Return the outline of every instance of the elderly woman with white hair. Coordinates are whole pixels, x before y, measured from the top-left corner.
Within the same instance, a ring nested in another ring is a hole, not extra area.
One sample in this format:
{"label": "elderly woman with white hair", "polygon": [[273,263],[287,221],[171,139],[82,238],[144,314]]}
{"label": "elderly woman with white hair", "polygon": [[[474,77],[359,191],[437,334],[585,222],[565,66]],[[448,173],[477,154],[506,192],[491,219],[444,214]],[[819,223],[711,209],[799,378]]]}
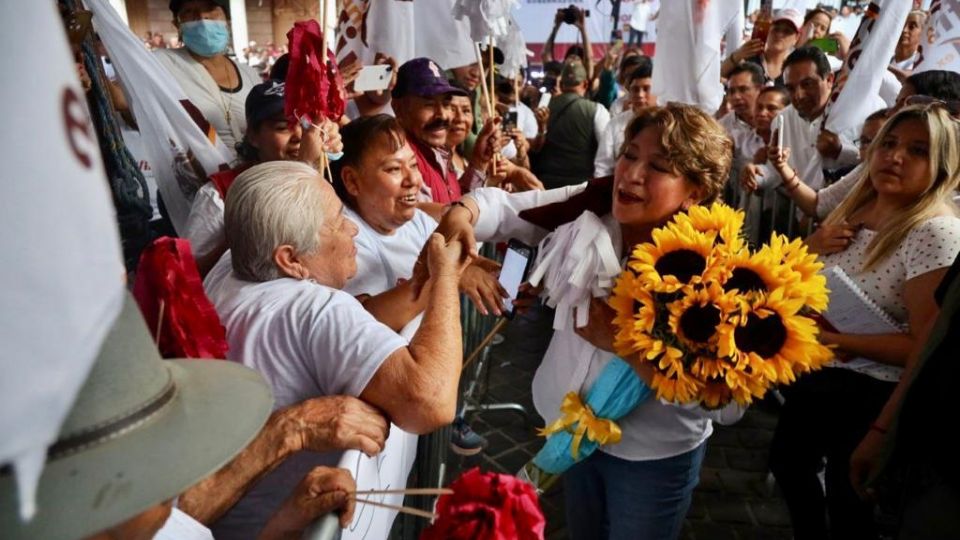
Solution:
{"label": "elderly woman with white hair", "polygon": [[[412,433],[426,433],[449,423],[454,417],[462,357],[457,284],[463,268],[460,244],[445,245],[442,236],[432,234],[409,282],[360,303],[341,289],[356,271],[355,224],[344,216],[343,207],[331,186],[313,168],[297,162],[272,162],[255,166],[239,176],[227,195],[225,211],[225,229],[229,250],[205,279],[205,288],[227,330],[230,358],[260,371],[272,386],[278,408],[320,395],[352,395],[380,408],[399,428]],[[214,528],[216,538],[249,538],[261,527],[306,471],[316,466],[335,463],[340,454],[304,452],[286,461],[257,484]],[[425,304],[422,323],[409,342],[391,330],[397,323],[375,318],[371,313],[387,313],[399,319],[411,319]]]}

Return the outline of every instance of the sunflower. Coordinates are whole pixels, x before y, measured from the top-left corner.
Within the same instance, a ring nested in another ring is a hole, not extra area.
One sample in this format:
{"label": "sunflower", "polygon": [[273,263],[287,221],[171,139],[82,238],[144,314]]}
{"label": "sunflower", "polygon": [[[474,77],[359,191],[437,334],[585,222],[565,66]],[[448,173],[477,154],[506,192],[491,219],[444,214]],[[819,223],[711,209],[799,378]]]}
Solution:
{"label": "sunflower", "polygon": [[717,327],[737,308],[737,301],[733,294],[724,292],[715,281],[705,286],[688,286],[683,289],[684,296],[668,305],[670,314],[668,324],[670,330],[689,351],[701,351],[714,349],[718,338]]}
{"label": "sunflower", "polygon": [[785,297],[784,288],[779,288],[766,295],[760,295],[740,313],[731,317],[732,324],[721,325],[718,348],[719,355],[730,358],[736,368],[727,372],[727,378],[734,371],[763,378],[771,383],[785,384],[795,381],[796,374],[818,369],[832,357],[831,351],[817,340],[817,326],[813,320],[798,313],[804,305],[803,299]]}
{"label": "sunflower", "polygon": [[678,213],[673,220],[677,223],[688,223],[697,231],[710,235],[714,242],[724,245],[730,252],[737,252],[745,246],[742,235],[742,228],[744,221],[744,212],[730,207],[720,202],[716,202],[709,206],[693,206],[685,213]]}
{"label": "sunflower", "polygon": [[711,255],[713,240],[711,236],[695,230],[689,222],[683,223],[671,223],[664,227],[654,230],[652,234],[652,242],[638,245],[633,252],[627,267],[638,274],[642,286],[652,292],[661,293],[673,293],[689,283],[699,283],[711,262]]}
{"label": "sunflower", "polygon": [[618,352],[624,354],[631,354],[639,351],[641,346],[649,342],[637,338],[641,335],[648,335],[653,331],[656,320],[656,304],[652,294],[641,286],[638,279],[630,270],[621,273],[612,290],[608,303],[615,311],[614,323],[617,330],[614,340],[615,347]]}
{"label": "sunflower", "polygon": [[787,284],[782,274],[776,253],[761,250],[751,255],[746,249],[727,258],[722,266],[718,265],[722,270],[716,277],[720,280],[725,291],[737,291],[742,295],[753,292],[768,293]]}
{"label": "sunflower", "polygon": [[826,287],[826,278],[819,272],[823,267],[823,263],[818,261],[817,255],[809,253],[806,244],[800,239],[790,240],[783,235],[773,234],[769,243],[765,245],[759,250],[758,255],[762,255],[774,264],[783,282],[788,284],[786,296],[796,298],[802,298],[807,307],[817,312],[825,310],[828,303],[828,291]]}

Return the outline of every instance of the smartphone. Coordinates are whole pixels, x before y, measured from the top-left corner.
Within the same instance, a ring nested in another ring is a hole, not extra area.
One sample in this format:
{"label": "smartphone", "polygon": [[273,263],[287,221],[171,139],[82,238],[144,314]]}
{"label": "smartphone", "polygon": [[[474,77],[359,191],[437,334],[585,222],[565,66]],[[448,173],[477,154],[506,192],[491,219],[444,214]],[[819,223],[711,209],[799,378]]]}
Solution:
{"label": "smartphone", "polygon": [[515,107],[511,107],[505,114],[501,123],[501,127],[504,132],[508,132],[516,128],[518,124],[518,112]]}
{"label": "smartphone", "polygon": [[508,318],[512,318],[514,313],[513,301],[517,298],[519,287],[525,280],[533,259],[533,248],[515,239],[511,239],[508,244],[505,256],[500,271],[499,282],[509,295],[504,301],[503,315]]}
{"label": "smartphone", "polygon": [[379,91],[387,89],[390,83],[392,74],[392,67],[386,64],[382,65],[362,66],[354,83],[354,90],[358,92],[375,91]]}
{"label": "smartphone", "polygon": [[807,44],[818,48],[827,54],[834,54],[838,52],[839,48],[839,43],[837,39],[828,37],[822,38],[809,40]]}
{"label": "smartphone", "polygon": [[552,96],[550,92],[544,90],[541,95],[539,102],[537,106],[538,109],[548,107]]}

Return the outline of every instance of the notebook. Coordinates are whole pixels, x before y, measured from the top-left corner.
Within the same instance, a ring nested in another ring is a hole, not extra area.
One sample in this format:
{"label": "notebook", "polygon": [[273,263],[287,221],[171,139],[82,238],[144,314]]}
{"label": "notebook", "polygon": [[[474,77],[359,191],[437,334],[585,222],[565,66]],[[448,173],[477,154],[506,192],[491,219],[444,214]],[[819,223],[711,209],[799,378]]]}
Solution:
{"label": "notebook", "polygon": [[[840,333],[861,334],[880,334],[901,333],[905,330],[901,325],[870,298],[866,294],[840,266],[832,266],[822,271],[827,280],[827,286],[830,292],[828,309],[823,313],[823,317]],[[844,363],[845,367],[854,368],[876,364],[872,361],[864,358],[856,358]]]}

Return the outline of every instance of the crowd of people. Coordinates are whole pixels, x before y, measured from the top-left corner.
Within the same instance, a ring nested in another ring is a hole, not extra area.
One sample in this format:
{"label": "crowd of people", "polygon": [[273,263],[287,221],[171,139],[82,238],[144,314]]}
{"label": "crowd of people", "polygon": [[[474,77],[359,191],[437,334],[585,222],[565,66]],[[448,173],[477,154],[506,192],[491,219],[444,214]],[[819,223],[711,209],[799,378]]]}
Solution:
{"label": "crowd of people", "polygon": [[[910,12],[879,94],[886,105],[866,117],[857,140],[825,128],[828,103],[850,45],[849,8],[776,11],[766,40],[750,40],[718,60],[726,97],[719,111],[659,100],[653,89],[654,57],[643,55],[643,21],[656,20],[647,3],[638,1],[628,42],[594,59],[581,12],[573,20],[561,9],[545,48],[543,80],[499,74],[502,53],[486,50],[478,62],[460,66],[418,57],[399,64],[384,50],[376,60],[393,68],[386,91],[352,91],[359,64],[341,66],[349,102],[343,119],[289,119],[285,107],[289,56],[245,50],[246,63],[228,54],[229,3],[221,0],[171,0],[170,8],[183,48],[149,40],[153,53],[236,159],[196,191],[181,237],[189,240],[204,291],[225,330],[228,362],[161,361],[132,300],[115,324],[76,406],[78,419],[97,401],[109,411],[118,395],[146,394],[151,375],[178,383],[177,415],[199,415],[186,440],[156,421],[134,424],[109,439],[116,445],[142,431],[156,438],[152,447],[120,446],[143,461],[158,453],[196,462],[162,482],[152,478],[138,494],[81,527],[78,520],[23,524],[10,537],[148,538],[176,518],[211,530],[215,538],[291,538],[324,513],[339,512],[341,525],[353,519],[355,480],[335,465],[345,449],[379,454],[389,435],[406,448],[416,448],[417,436],[454,423],[454,446],[465,454],[481,452],[485,443],[457,413],[463,356],[460,300],[470,301],[482,315],[501,316],[508,294],[498,280],[500,264],[477,254],[477,242],[539,241],[588,209],[599,215],[620,261],[677,213],[718,200],[746,210],[749,241],[809,230],[803,242],[827,267],[838,267],[903,330],[888,334],[852,334],[826,327],[818,334],[837,359],[782,391],[784,399],[770,453],[770,467],[789,509],[795,539],[877,539],[875,479],[881,470],[896,478],[900,538],[940,538],[959,533],[960,477],[940,422],[949,402],[960,247],[960,214],[954,202],[960,183],[960,73],[934,70],[913,73],[925,11]],[[677,539],[690,505],[713,424],[738,422],[745,409],[735,404],[716,409],[649,399],[619,421],[623,438],[580,461],[564,474],[566,523],[572,538]],[[537,411],[548,424],[556,419],[568,390],[584,390],[614,357],[612,307],[596,298],[585,327],[556,330],[530,389]],[[74,469],[106,467],[119,455],[81,447],[70,454]],[[553,39],[563,23],[579,28],[582,41],[555,60]],[[96,495],[86,479],[59,503],[76,515]],[[538,290],[526,284],[512,304],[521,311],[538,308]],[[654,371],[638,358],[624,358],[648,384]],[[54,468],[46,482],[70,482],[70,467]],[[488,97],[481,78],[496,72]],[[234,426],[229,408],[246,418]]]}

